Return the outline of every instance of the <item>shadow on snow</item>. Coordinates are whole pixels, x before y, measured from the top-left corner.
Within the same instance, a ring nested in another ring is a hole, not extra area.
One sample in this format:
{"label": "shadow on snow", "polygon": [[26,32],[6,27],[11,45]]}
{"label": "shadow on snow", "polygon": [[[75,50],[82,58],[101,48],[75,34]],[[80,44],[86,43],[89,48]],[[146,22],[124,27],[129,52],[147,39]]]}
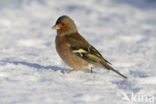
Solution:
{"label": "shadow on snow", "polygon": [[[51,70],[57,71],[60,70],[62,73],[65,73],[65,71],[67,71],[68,69],[65,68],[59,67],[58,66],[51,66],[52,65],[44,66],[44,65],[41,65],[36,63],[25,62],[25,61],[15,61],[15,60],[1,60],[2,63],[0,63],[0,65],[4,65],[4,64],[11,63],[12,64],[18,65],[18,64],[24,65],[29,67],[36,68],[36,69],[50,69]],[[3,63],[3,64],[2,64]]]}

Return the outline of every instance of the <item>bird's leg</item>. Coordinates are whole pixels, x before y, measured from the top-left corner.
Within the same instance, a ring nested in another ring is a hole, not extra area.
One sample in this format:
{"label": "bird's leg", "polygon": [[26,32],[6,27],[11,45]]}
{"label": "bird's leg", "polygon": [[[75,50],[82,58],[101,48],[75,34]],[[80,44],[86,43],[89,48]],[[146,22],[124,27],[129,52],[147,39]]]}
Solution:
{"label": "bird's leg", "polygon": [[71,72],[75,71],[74,67],[73,69],[67,72],[67,74],[71,73]]}
{"label": "bird's leg", "polygon": [[93,73],[93,68],[91,66],[91,73]]}

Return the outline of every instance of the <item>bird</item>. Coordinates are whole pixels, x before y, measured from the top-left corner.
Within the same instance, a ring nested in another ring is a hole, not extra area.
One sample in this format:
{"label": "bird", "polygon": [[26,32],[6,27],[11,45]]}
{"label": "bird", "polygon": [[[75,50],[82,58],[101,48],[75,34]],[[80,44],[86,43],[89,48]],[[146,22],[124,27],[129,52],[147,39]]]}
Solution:
{"label": "bird", "polygon": [[54,25],[53,27],[52,25],[52,29],[56,30],[57,34],[55,40],[55,44],[57,52],[61,58],[68,66],[72,68],[73,69],[69,71],[66,73],[70,73],[76,70],[81,70],[89,68],[91,71],[92,74],[93,72],[93,67],[97,67],[106,69],[112,71],[116,73],[125,79],[128,77],[122,74],[118,71],[113,68],[111,63],[105,59],[103,57],[98,51],[96,48],[94,48],[83,36],[82,37],[78,31],[77,27],[73,20],[68,16],[67,15],[63,15],[59,17]]}

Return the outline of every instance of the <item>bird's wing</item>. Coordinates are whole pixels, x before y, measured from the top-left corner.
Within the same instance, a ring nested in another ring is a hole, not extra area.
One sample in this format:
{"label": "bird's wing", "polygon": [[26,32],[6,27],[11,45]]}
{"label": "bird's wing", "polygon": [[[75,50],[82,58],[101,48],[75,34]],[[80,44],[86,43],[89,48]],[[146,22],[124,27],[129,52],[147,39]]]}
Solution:
{"label": "bird's wing", "polygon": [[109,70],[111,70],[124,78],[128,78],[122,74],[109,65],[110,63],[102,57],[102,55],[92,46],[80,35],[78,33],[76,34],[68,35],[67,38],[66,38],[70,45],[70,49],[72,53],[81,58],[94,65],[101,66]]}
{"label": "bird's wing", "polygon": [[78,33],[74,33],[76,34],[67,35],[66,38],[67,40],[71,46],[70,48],[72,52],[73,53],[78,56],[82,58],[91,63],[96,64],[98,63],[96,62],[101,62],[102,60],[102,62],[111,64],[111,63],[104,59],[102,55],[92,46]]}

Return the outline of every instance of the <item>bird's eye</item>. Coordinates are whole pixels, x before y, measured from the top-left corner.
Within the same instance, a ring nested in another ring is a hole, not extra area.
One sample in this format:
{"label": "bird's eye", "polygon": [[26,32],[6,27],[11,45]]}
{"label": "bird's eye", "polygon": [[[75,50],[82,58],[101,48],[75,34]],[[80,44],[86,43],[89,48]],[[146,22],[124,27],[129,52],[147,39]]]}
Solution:
{"label": "bird's eye", "polygon": [[62,27],[63,26],[66,24],[62,23]]}

